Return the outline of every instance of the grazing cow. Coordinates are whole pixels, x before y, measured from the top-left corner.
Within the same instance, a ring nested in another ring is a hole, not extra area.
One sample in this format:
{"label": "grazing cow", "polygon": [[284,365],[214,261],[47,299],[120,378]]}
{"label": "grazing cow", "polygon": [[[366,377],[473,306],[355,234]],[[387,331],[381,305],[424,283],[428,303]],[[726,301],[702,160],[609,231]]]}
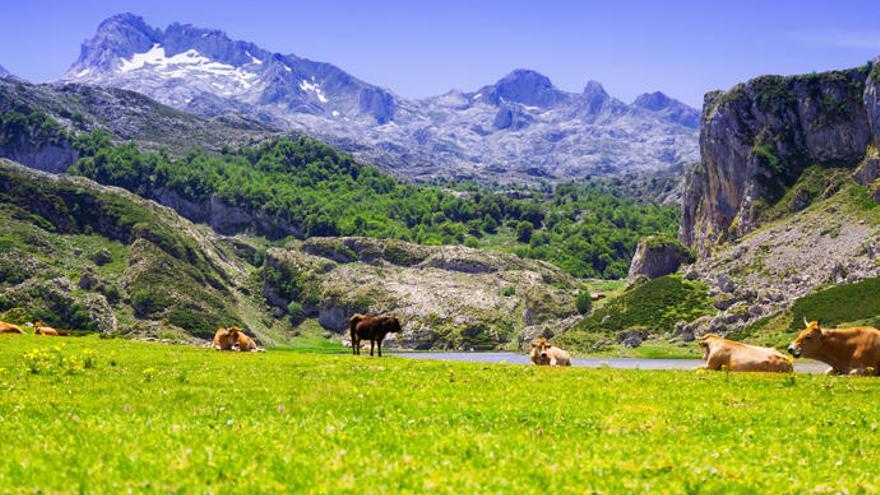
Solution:
{"label": "grazing cow", "polygon": [[538,365],[561,366],[571,366],[571,358],[569,353],[561,349],[550,344],[545,338],[541,337],[531,343],[531,350],[530,357],[533,364]]}
{"label": "grazing cow", "polygon": [[725,339],[715,334],[707,334],[699,338],[699,345],[704,349],[706,364],[702,369],[719,370],[726,369],[730,371],[759,372],[793,372],[793,367],[790,360],[777,350],[770,348],[755,346]]}
{"label": "grazing cow", "polygon": [[382,356],[381,352],[382,342],[388,333],[396,333],[401,331],[401,326],[399,321],[396,317],[374,316],[368,316],[361,314],[354,314],[349,320],[352,349],[354,355],[359,355],[361,340],[369,340],[371,345],[371,350],[370,355],[373,356],[374,346],[378,342],[378,357]]}
{"label": "grazing cow", "polygon": [[825,373],[829,375],[876,375],[880,369],[880,331],[871,327],[858,327],[842,329],[832,329],[822,328],[817,321],[809,322],[804,318],[805,328],[791,344],[787,350],[795,357],[802,357],[815,359],[823,362],[831,366]]}
{"label": "grazing cow", "polygon": [[237,326],[233,326],[228,329],[229,334],[233,338],[235,343],[234,346],[239,352],[256,352],[259,350],[254,340],[243,332]]}
{"label": "grazing cow", "polygon": [[25,332],[17,325],[0,321],[0,334],[24,334]]}
{"label": "grazing cow", "polygon": [[34,323],[35,332],[34,330],[35,335],[54,336],[66,336],[69,334],[65,331],[56,329],[49,327],[45,326],[40,322],[38,321]]}
{"label": "grazing cow", "polygon": [[236,342],[235,338],[227,328],[218,328],[215,333],[214,340],[213,338],[212,346],[215,350],[222,351],[231,351]]}

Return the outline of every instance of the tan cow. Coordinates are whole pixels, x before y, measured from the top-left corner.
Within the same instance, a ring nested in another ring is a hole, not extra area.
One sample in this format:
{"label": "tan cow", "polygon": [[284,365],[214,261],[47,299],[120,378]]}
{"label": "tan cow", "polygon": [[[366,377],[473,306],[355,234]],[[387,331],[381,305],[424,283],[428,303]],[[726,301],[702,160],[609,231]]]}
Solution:
{"label": "tan cow", "polygon": [[34,330],[35,335],[54,336],[67,336],[68,334],[66,331],[60,330],[45,326],[39,321],[34,323],[35,332]]}
{"label": "tan cow", "polygon": [[228,329],[230,335],[234,340],[236,349],[241,352],[256,352],[259,350],[254,340],[243,332],[242,330],[235,326],[233,326]]}
{"label": "tan cow", "polygon": [[876,375],[880,369],[880,331],[872,327],[858,327],[842,329],[832,329],[822,328],[818,321],[809,322],[804,319],[805,328],[791,344],[787,350],[795,357],[802,357],[815,359],[823,362],[831,366],[825,374],[834,375]]}
{"label": "tan cow", "polygon": [[707,334],[699,338],[698,344],[704,349],[704,357],[706,364],[702,369],[753,372],[793,372],[793,367],[791,361],[781,353],[774,349],[750,345],[725,339],[715,334]]}
{"label": "tan cow", "polygon": [[25,334],[24,330],[17,325],[0,321],[0,334]]}
{"label": "tan cow", "polygon": [[571,366],[571,358],[569,353],[561,349],[550,344],[545,338],[541,337],[531,343],[531,348],[530,357],[533,364],[538,365],[561,366]]}
{"label": "tan cow", "polygon": [[227,328],[217,328],[212,344],[212,348],[219,351],[231,351],[236,342],[235,338]]}

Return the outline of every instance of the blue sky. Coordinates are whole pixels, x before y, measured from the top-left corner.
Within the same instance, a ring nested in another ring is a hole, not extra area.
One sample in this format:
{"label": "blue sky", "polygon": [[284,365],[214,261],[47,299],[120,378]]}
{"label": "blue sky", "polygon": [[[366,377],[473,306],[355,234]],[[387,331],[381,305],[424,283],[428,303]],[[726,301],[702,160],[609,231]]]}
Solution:
{"label": "blue sky", "polygon": [[324,0],[298,1],[82,1],[0,0],[0,65],[34,82],[57,78],[78,55],[81,40],[92,36],[100,20],[126,10],[143,16],[150,25],[164,27],[173,21],[223,29],[232,37],[252,41],[269,50],[330,62],[365,80],[410,97],[436,95],[453,88],[471,90],[494,81],[515,68],[531,68],[548,75],[559,88],[579,92],[589,79],[599,80],[611,94],[630,102],[639,93],[658,89],[698,107],[706,90],[728,88],[737,82],[765,73],[790,74],[856,66],[880,54],[880,23],[876,22],[877,1],[753,0],[725,1],[553,1],[549,0],[341,1]]}

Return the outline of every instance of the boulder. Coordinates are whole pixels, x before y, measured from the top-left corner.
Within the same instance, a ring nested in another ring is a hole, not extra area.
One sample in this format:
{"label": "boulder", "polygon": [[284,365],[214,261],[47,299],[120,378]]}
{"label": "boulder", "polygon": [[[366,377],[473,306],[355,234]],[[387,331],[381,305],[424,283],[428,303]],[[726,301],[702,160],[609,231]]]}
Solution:
{"label": "boulder", "polygon": [[662,235],[655,235],[644,238],[639,242],[628,273],[628,281],[632,284],[641,277],[651,280],[663,276],[675,273],[681,265],[692,262],[693,258],[688,250],[678,241],[670,236]]}

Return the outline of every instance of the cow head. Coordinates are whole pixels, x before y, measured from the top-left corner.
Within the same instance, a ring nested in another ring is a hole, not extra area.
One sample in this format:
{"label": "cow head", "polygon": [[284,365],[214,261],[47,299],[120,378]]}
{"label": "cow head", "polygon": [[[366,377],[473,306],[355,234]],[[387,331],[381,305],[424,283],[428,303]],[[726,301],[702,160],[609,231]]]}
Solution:
{"label": "cow head", "polygon": [[709,346],[710,342],[721,338],[717,335],[712,333],[707,333],[700,337],[699,337],[697,342],[699,346],[703,349],[704,353],[704,359],[708,359],[709,353],[710,351]]}
{"label": "cow head", "polygon": [[549,363],[550,361],[549,351],[552,345],[543,337],[537,339],[531,343],[531,352],[532,356],[536,357],[538,362],[543,363]]}
{"label": "cow head", "polygon": [[395,317],[390,317],[387,323],[386,328],[389,333],[399,333],[401,330],[401,325],[399,319]]}
{"label": "cow head", "polygon": [[793,357],[811,357],[817,355],[821,347],[824,334],[822,329],[817,321],[808,322],[804,317],[805,327],[798,336],[789,346],[787,350]]}

